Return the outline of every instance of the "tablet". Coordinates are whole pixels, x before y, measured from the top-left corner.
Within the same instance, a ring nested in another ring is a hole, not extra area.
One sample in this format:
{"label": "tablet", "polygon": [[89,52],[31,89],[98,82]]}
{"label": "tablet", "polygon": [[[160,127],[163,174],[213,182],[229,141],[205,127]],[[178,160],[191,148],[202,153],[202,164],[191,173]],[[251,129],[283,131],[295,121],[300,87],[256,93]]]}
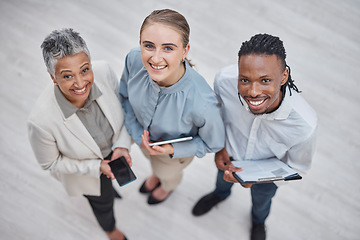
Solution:
{"label": "tablet", "polygon": [[181,138],[170,140],[163,141],[151,143],[150,142],[149,146],[161,145],[173,143],[179,142],[192,140],[192,137],[183,137],[185,138]]}

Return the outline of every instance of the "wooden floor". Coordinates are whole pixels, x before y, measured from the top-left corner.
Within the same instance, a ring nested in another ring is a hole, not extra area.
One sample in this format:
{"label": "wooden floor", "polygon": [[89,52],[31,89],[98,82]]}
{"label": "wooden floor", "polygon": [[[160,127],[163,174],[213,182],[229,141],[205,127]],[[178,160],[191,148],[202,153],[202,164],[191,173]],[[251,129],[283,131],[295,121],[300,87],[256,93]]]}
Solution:
{"label": "wooden floor", "polygon": [[[216,1],[201,0],[193,1],[150,0],[138,1],[113,0],[103,1],[92,0],[62,1],[40,0],[0,0],[0,66],[2,76],[0,82],[0,171],[0,239],[72,240],[87,239],[107,239],[98,225],[85,198],[69,198],[59,183],[50,177],[48,172],[41,170],[34,157],[27,138],[26,120],[35,101],[50,79],[42,60],[40,45],[46,35],[56,28],[71,27],[80,32],[88,44],[93,59],[107,59],[120,77],[124,64],[124,57],[129,50],[138,45],[140,24],[153,9],[171,8],[179,11],[187,18],[191,27],[191,44],[190,57],[198,70],[212,86],[215,74],[220,68],[237,62],[237,52],[242,42],[257,33],[268,33],[279,36],[284,42],[293,77],[304,96],[317,111],[319,118],[319,131],[316,155],[311,170],[303,180],[282,186],[273,201],[272,211],[267,221],[268,239],[319,240],[360,239],[360,136],[360,77],[360,2],[355,0],[253,1],[238,0]],[[147,206],[146,197],[137,191],[150,172],[150,165],[141,154],[135,145],[131,151],[138,180],[120,189],[123,199],[115,202],[117,226],[124,231],[130,240],[181,240],[249,239],[250,217],[250,190],[234,185],[232,196],[208,214],[198,218],[191,216],[191,210],[196,201],[214,188],[216,170],[212,154],[194,161],[186,170],[181,184],[165,203],[157,206]]]}

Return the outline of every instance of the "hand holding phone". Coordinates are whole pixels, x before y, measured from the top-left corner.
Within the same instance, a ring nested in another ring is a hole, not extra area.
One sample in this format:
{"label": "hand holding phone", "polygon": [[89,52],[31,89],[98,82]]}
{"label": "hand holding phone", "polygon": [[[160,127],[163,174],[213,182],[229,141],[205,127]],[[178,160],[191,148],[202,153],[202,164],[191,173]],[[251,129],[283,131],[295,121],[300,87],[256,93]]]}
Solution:
{"label": "hand holding phone", "polygon": [[126,157],[121,156],[120,158],[113,160],[108,163],[116,179],[120,186],[123,186],[137,179],[134,173],[128,164],[125,158]]}

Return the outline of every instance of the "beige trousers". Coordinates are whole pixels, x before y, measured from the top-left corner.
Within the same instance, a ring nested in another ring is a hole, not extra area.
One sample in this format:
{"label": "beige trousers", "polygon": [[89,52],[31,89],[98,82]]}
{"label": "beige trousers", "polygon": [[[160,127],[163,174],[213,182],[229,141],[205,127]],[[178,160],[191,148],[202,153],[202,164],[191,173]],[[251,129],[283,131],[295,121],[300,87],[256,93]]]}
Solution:
{"label": "beige trousers", "polygon": [[142,150],[144,155],[150,160],[151,165],[153,174],[160,179],[161,184],[162,188],[166,191],[171,191],[175,189],[180,183],[182,178],[183,173],[183,169],[190,164],[194,157],[194,156],[183,158],[172,158],[168,155],[149,155],[147,151]]}

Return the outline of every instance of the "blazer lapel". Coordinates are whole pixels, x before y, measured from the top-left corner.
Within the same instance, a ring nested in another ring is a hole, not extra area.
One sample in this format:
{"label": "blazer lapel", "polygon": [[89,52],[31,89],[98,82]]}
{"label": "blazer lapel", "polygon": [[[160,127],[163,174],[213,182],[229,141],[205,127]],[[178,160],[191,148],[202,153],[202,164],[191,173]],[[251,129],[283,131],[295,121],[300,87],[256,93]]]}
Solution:
{"label": "blazer lapel", "polygon": [[116,126],[119,126],[120,123],[117,122],[117,119],[112,118],[113,114],[112,112],[115,111],[110,109],[113,109],[118,106],[115,106],[111,105],[112,100],[107,100],[105,95],[104,94],[101,96],[96,100],[98,103],[105,116],[109,122],[114,131],[116,131]]}
{"label": "blazer lapel", "polygon": [[64,125],[81,141],[97,155],[101,158],[103,157],[100,149],[86,128],[82,123],[80,119],[79,119],[75,113],[68,118],[64,120]]}
{"label": "blazer lapel", "polygon": [[121,126],[120,119],[112,117],[114,116],[114,111],[118,111],[119,106],[114,103],[117,103],[118,98],[114,100],[111,96],[107,95],[107,92],[105,88],[101,83],[97,82],[98,87],[102,93],[102,95],[96,99],[97,102],[114,131],[114,132]]}

